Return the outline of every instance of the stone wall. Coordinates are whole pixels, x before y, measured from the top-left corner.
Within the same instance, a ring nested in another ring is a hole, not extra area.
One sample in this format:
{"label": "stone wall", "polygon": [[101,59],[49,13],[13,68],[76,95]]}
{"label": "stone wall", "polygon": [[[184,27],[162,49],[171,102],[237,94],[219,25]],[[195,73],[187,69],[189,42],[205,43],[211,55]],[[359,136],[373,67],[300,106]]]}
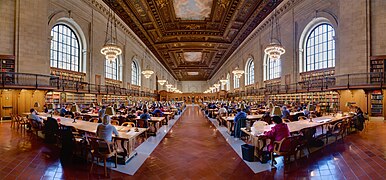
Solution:
{"label": "stone wall", "polygon": [[[386,30],[386,2],[382,0],[358,0],[354,1],[350,0],[285,0],[277,9],[282,43],[287,52],[281,57],[281,84],[285,84],[286,78],[288,83],[294,83],[300,80],[300,66],[299,62],[301,57],[302,47],[300,47],[302,34],[306,27],[317,18],[324,18],[328,20],[335,29],[336,53],[336,63],[335,70],[337,75],[352,73],[364,73],[369,72],[369,56],[374,55],[386,55],[386,36],[383,35]],[[214,76],[208,81],[211,86],[237,66],[244,68],[248,58],[253,56],[255,64],[255,87],[259,88],[266,86],[263,79],[264,55],[264,47],[269,44],[272,16],[268,16],[247,38]],[[244,90],[245,79],[244,76],[240,79],[240,89]],[[234,91],[233,86],[233,76],[231,76],[231,91]]]}
{"label": "stone wall", "polygon": [[[2,0],[0,3],[0,21],[2,28],[0,39],[0,54],[15,55],[16,57],[17,72],[43,74],[50,74],[50,32],[53,26],[58,23],[64,23],[70,26],[76,33],[80,39],[82,48],[81,54],[83,62],[82,69],[86,74],[86,81],[95,84],[95,75],[100,75],[102,80],[101,84],[104,84],[105,73],[104,68],[105,60],[100,50],[104,44],[107,19],[107,6],[100,0],[35,0],[31,1],[21,0]],[[163,77],[173,84],[177,82],[171,75],[159,62],[132,31],[129,27],[119,20],[117,27],[118,44],[124,49],[121,57],[122,77],[121,87],[130,87],[131,79],[131,62],[135,59],[142,70],[148,67],[156,73],[147,80],[141,74],[141,89],[153,90],[156,89],[156,76]]]}

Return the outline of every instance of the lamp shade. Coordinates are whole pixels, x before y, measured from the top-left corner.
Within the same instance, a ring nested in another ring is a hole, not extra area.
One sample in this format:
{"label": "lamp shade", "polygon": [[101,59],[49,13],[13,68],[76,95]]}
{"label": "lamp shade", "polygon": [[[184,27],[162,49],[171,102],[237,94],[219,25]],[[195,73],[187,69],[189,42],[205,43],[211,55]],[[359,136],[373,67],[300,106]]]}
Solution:
{"label": "lamp shade", "polygon": [[40,107],[40,106],[39,102],[35,102],[34,105],[35,108]]}
{"label": "lamp shade", "polygon": [[113,107],[110,106],[106,108],[105,114],[108,115],[115,115],[115,111]]}
{"label": "lamp shade", "polygon": [[309,111],[315,111],[315,106],[311,104],[308,104],[307,109]]}
{"label": "lamp shade", "polygon": [[72,104],[71,111],[72,112],[79,112],[79,108],[75,103],[73,106]]}
{"label": "lamp shade", "polygon": [[281,110],[279,106],[275,106],[272,110],[271,114],[275,116],[281,116],[282,115]]}

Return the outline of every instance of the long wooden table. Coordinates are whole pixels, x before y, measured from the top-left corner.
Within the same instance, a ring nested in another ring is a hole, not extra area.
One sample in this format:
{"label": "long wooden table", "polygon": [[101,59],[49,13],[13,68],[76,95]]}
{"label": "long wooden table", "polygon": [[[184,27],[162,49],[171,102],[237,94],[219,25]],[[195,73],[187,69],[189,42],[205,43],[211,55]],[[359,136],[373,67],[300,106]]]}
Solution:
{"label": "long wooden table", "polygon": [[[234,120],[235,116],[231,116],[225,117],[226,116],[222,117],[221,117],[225,122],[226,120],[227,126],[227,130],[228,128],[227,132],[230,134],[232,134],[233,130],[232,131],[234,124]],[[264,116],[261,114],[257,115],[247,115],[247,120],[249,120],[253,121],[261,119]]]}
{"label": "long wooden table", "polygon": [[[313,120],[310,123],[310,119],[297,121],[290,122],[286,123],[288,127],[291,134],[299,132],[304,129],[316,127],[321,127],[321,134],[325,133],[323,132],[324,126],[334,123],[335,123],[351,116],[342,116],[338,117],[328,116],[322,116],[324,117],[319,117],[311,119]],[[246,128],[241,128],[242,131],[247,134],[251,137],[252,145],[255,146],[255,155],[259,158],[261,158],[262,151],[266,144],[266,137],[264,136],[264,132],[266,131],[270,131],[274,124],[270,125],[260,126],[255,126],[251,127],[251,131],[247,131]]]}
{"label": "long wooden table", "polygon": [[[118,153],[122,156],[122,158],[121,162],[127,163],[126,162],[137,154],[135,151],[136,137],[143,133],[148,129],[144,128],[137,128],[138,130],[134,127],[128,128],[130,127],[116,126],[115,126],[119,133],[119,136],[113,136],[114,139],[121,142],[120,145],[123,151]],[[58,121],[59,124],[66,126],[70,126],[75,128],[79,130],[94,134],[96,133],[97,127],[99,123],[95,123],[81,120],[76,120],[74,123],[74,120],[70,118],[66,118],[58,116],[51,116],[54,118]],[[50,114],[40,113],[38,116],[47,121],[47,117],[50,117]],[[31,113],[22,113],[25,115],[29,115]]]}

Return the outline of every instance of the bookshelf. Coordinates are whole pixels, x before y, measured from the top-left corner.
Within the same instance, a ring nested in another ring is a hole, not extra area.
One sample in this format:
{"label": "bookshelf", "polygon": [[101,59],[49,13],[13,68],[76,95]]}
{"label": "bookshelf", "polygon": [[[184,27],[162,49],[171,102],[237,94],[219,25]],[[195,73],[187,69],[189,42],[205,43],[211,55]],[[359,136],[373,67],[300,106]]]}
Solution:
{"label": "bookshelf", "polygon": [[304,72],[300,74],[300,80],[301,88],[320,88],[324,85],[323,82],[325,77],[333,76],[335,73],[335,69],[333,68],[329,68],[327,69],[319,70],[307,72]]}
{"label": "bookshelf", "polygon": [[383,95],[381,91],[373,91],[371,94],[371,116],[383,116]]}
{"label": "bookshelf", "polygon": [[46,95],[46,104],[54,104],[55,109],[56,108],[60,108],[60,105],[63,104],[70,104],[75,103],[79,105],[89,105],[95,103],[96,105],[97,101],[96,95],[92,94],[77,93],[73,93],[53,92],[48,92]]}
{"label": "bookshelf", "polygon": [[373,83],[379,83],[384,79],[382,76],[385,71],[385,67],[386,63],[385,64],[386,59],[386,55],[382,56],[374,56],[370,57],[370,71],[371,73],[370,78],[370,82]]}
{"label": "bookshelf", "polygon": [[[0,55],[0,71],[5,74],[0,75],[2,76],[1,79],[2,83],[9,84],[13,84],[14,82],[14,76],[13,71],[14,73],[15,71],[15,57],[12,55]],[[8,72],[12,72],[13,73],[6,73]]]}

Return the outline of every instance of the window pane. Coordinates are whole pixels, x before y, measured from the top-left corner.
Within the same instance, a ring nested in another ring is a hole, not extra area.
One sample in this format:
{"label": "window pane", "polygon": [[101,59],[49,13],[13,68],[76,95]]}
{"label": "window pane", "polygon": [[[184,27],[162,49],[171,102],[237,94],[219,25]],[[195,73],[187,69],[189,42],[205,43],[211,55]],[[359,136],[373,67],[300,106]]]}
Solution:
{"label": "window pane", "polygon": [[56,24],[52,29],[50,34],[54,37],[51,41],[51,48],[50,55],[51,53],[50,63],[51,67],[54,67],[74,71],[80,71],[79,64],[80,59],[78,52],[80,51],[79,46],[79,42],[77,37],[73,30],[67,26],[62,24]]}
{"label": "window pane", "polygon": [[332,36],[335,34],[334,30],[331,25],[327,24],[320,24],[312,30],[309,36],[306,41],[306,50],[304,60],[305,62],[303,63],[306,70],[304,71],[309,71],[321,69],[329,67],[335,67],[335,56],[332,54],[335,54],[335,41]]}

